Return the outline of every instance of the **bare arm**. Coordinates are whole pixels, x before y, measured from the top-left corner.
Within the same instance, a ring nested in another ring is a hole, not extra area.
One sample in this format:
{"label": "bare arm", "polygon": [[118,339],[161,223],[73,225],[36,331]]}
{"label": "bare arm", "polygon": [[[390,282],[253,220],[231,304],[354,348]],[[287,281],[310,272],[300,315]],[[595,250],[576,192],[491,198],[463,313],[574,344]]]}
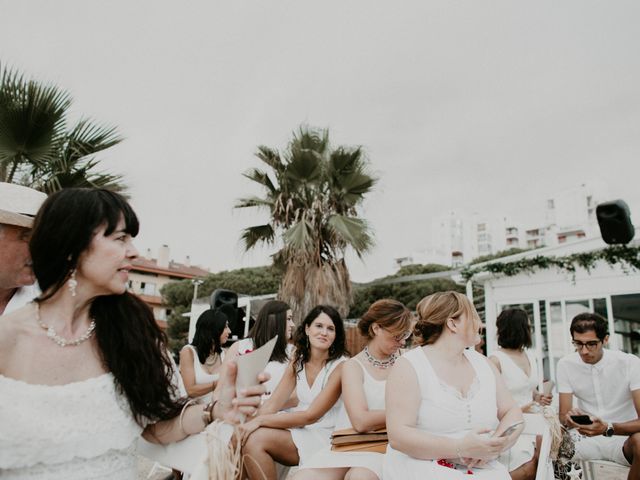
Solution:
{"label": "bare arm", "polygon": [[295,390],[297,381],[296,378],[295,368],[292,361],[290,362],[275,390],[270,397],[260,408],[257,415],[273,414],[290,405],[292,394]]}
{"label": "bare arm", "polygon": [[341,394],[341,375],[344,362],[334,368],[334,370],[330,375],[325,386],[317,397],[313,401],[307,410],[294,412],[260,415],[256,419],[260,426],[283,429],[304,426],[312,424],[316,422],[326,413],[330,410],[339,398]]}
{"label": "bare arm", "polygon": [[386,423],[386,416],[384,410],[370,410],[365,395],[363,388],[364,377],[361,367],[356,359],[349,359],[344,365],[342,375],[342,392],[344,404],[350,421],[354,429],[359,432],[365,432],[378,429],[384,427]]}
{"label": "bare arm", "polygon": [[194,354],[191,348],[185,347],[180,352],[180,373],[182,377],[185,388],[189,397],[196,398],[209,393],[213,391],[217,382],[215,382],[204,384],[196,384],[194,365]]}
{"label": "bare arm", "polygon": [[[496,383],[496,399],[498,410],[498,417],[500,422],[495,432],[495,436],[499,436],[502,432],[512,425],[517,422],[523,421],[522,410],[515,402],[504,382],[504,380],[493,363],[489,362],[495,377]],[[507,442],[504,447],[504,450],[511,448],[518,438],[525,426],[520,426],[516,431],[507,437]]]}
{"label": "bare arm", "polygon": [[488,357],[491,362],[496,368],[498,371],[498,372],[502,373],[501,370],[501,365],[499,360],[495,355],[494,357],[493,355]]}
{"label": "bare arm", "polygon": [[[246,415],[253,415],[261,401],[261,396],[266,391],[262,383],[268,380],[269,374],[261,373],[258,377],[260,384],[247,388],[240,392],[241,396],[237,397],[235,384],[237,372],[237,366],[236,362],[230,362],[226,371],[226,375],[220,380],[221,389],[213,410],[213,417],[229,423],[238,423]],[[201,432],[207,426],[202,416],[206,405],[195,404],[185,407],[181,424],[179,416],[168,420],[161,421],[148,425],[143,432],[143,437],[150,442],[165,444],[174,442],[184,439],[189,435]]]}
{"label": "bare arm", "polygon": [[495,458],[501,451],[506,442],[506,438],[486,437],[481,437],[475,432],[471,432],[461,439],[453,439],[428,433],[417,428],[418,411],[421,403],[421,397],[417,377],[413,368],[406,359],[400,358],[393,367],[387,380],[386,391],[387,427],[389,440],[391,447],[417,459],[438,459],[443,458],[456,459],[460,457],[484,459]]}
{"label": "bare arm", "polygon": [[[622,435],[626,436],[631,435],[640,431],[640,390],[635,390],[631,392],[636,412],[638,418],[626,422],[616,423],[612,423],[614,431],[614,435]],[[597,436],[602,435],[606,432],[608,425],[606,419],[601,419],[597,417],[590,415],[593,423],[589,425],[577,425],[578,432],[587,436]],[[572,414],[571,410],[568,414]]]}

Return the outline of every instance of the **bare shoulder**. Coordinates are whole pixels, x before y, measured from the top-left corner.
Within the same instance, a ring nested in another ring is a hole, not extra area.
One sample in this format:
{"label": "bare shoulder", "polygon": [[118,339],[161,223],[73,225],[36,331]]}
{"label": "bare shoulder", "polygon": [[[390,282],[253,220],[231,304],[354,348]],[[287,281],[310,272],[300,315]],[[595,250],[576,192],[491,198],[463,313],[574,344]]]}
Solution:
{"label": "bare shoulder", "polygon": [[14,347],[23,339],[28,336],[32,336],[38,333],[39,329],[35,321],[35,316],[34,307],[29,304],[15,311],[5,315],[0,315],[0,358],[10,354]]}

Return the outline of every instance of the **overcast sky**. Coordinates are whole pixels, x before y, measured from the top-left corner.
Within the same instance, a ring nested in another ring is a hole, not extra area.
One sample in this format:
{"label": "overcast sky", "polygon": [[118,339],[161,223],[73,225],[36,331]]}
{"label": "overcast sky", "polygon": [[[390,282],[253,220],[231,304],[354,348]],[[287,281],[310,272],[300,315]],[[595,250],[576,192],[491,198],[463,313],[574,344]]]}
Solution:
{"label": "overcast sky", "polygon": [[299,123],[330,128],[334,144],[363,145],[381,182],[366,201],[363,212],[375,231],[377,247],[362,261],[349,257],[353,279],[363,281],[393,272],[393,258],[420,249],[428,238],[431,218],[454,207],[472,212],[502,212],[517,217],[557,192],[597,179],[608,184],[613,197],[628,200],[636,225],[640,210],[640,3],[636,0],[610,2],[581,0],[520,2],[434,1],[254,1],[0,0],[0,62],[72,92],[73,112],[119,128],[127,141],[101,155],[103,168],[124,174],[143,227],[137,243],[142,253],[168,243],[175,261],[185,257],[214,271],[268,263],[269,248],[245,254],[239,241],[240,230],[265,218],[231,208],[238,197],[259,192],[241,173],[260,163],[252,156],[258,144],[283,148]]}

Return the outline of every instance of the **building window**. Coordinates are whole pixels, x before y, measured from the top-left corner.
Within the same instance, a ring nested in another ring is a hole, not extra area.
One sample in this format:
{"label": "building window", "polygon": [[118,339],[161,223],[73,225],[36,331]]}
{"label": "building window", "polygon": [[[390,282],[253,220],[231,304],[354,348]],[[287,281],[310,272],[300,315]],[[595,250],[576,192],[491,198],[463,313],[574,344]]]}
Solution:
{"label": "building window", "polygon": [[554,199],[548,199],[547,202],[547,208],[549,209],[553,209],[555,208]]}
{"label": "building window", "polygon": [[151,296],[155,296],[156,294],[156,286],[154,283],[146,282],[141,282],[140,286],[141,292],[142,294]]}
{"label": "building window", "polygon": [[477,225],[477,230],[478,232],[482,232],[486,231],[486,224],[484,223],[482,223]]}

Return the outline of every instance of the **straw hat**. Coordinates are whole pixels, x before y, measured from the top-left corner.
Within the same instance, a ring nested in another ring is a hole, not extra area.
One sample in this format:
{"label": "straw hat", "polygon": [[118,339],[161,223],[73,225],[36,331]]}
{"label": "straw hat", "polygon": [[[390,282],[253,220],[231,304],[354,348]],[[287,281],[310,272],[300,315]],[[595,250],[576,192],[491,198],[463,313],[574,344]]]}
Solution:
{"label": "straw hat", "polygon": [[11,225],[30,228],[33,224],[33,218],[41,205],[47,197],[44,193],[38,191],[24,186],[8,183],[0,182],[0,224]]}

